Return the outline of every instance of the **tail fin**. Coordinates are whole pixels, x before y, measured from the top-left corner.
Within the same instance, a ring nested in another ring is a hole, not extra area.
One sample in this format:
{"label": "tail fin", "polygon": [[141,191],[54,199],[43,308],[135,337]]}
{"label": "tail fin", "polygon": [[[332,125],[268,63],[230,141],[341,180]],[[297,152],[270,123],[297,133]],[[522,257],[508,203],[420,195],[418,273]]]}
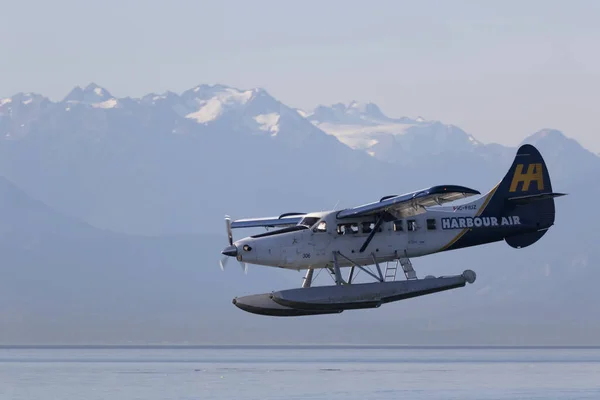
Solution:
{"label": "tail fin", "polygon": [[523,224],[532,228],[529,232],[505,237],[505,241],[512,247],[519,248],[528,246],[539,240],[554,223],[555,217],[555,209],[554,198],[563,195],[562,193],[553,193],[548,169],[540,153],[534,146],[527,144],[519,148],[513,163],[504,178],[495,189],[484,213],[490,215],[517,215]]}

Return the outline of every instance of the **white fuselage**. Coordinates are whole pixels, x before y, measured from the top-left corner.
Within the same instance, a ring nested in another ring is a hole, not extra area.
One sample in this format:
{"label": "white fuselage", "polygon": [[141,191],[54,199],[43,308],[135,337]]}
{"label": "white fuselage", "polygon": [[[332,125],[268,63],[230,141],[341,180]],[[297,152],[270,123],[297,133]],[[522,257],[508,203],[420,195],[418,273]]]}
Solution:
{"label": "white fuselage", "polygon": [[[333,254],[338,252],[360,265],[369,265],[374,263],[374,256],[379,263],[405,257],[417,257],[445,250],[475,224],[479,226],[493,226],[497,224],[520,225],[518,217],[503,219],[478,217],[492,195],[493,191],[468,204],[451,207],[432,207],[417,215],[382,224],[364,251],[360,251],[376,221],[363,218],[351,219],[337,219],[337,211],[308,214],[316,223],[309,228],[280,233],[273,231],[261,237],[249,237],[239,240],[234,243],[238,250],[238,260],[253,264],[292,269],[324,268],[333,266]],[[337,257],[338,265],[341,267],[353,265],[345,257]]]}

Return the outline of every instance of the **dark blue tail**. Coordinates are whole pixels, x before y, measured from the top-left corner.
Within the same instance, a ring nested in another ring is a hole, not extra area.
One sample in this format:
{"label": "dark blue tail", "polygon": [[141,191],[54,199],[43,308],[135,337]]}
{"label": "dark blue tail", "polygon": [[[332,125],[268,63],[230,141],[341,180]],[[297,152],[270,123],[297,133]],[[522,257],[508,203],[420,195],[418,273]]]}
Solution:
{"label": "dark blue tail", "polygon": [[528,246],[539,240],[554,223],[555,217],[555,207],[554,198],[564,194],[553,192],[548,169],[540,153],[534,146],[527,144],[519,148],[513,163],[504,178],[496,188],[483,214],[496,215],[504,217],[518,217],[519,226],[512,226],[506,232],[505,241],[514,248],[520,248]]}
{"label": "dark blue tail", "polygon": [[555,217],[555,209],[554,198],[564,194],[553,192],[548,169],[539,151],[534,146],[526,144],[520,147],[510,168],[501,182],[482,199],[473,203],[478,203],[479,211],[474,219],[474,226],[466,228],[446,249],[455,249],[504,240],[511,246],[515,248],[521,248],[529,246],[539,240],[554,223]]}

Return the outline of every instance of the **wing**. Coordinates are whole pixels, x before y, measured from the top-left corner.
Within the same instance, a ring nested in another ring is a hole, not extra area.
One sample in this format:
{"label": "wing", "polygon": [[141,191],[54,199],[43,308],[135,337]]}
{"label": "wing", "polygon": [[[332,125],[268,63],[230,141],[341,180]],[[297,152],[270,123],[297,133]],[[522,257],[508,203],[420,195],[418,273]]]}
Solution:
{"label": "wing", "polygon": [[278,217],[253,218],[245,219],[241,219],[232,221],[231,226],[232,229],[239,228],[266,227],[280,227],[293,226],[298,224],[301,220],[305,213],[287,213],[281,215]]}
{"label": "wing", "polygon": [[383,216],[385,220],[393,220],[418,214],[425,212],[424,207],[434,206],[458,200],[467,197],[481,194],[479,191],[462,186],[452,185],[447,185],[443,186],[437,186],[406,194],[395,196],[387,196],[376,202],[340,211],[337,215],[338,219],[377,215],[379,214]]}

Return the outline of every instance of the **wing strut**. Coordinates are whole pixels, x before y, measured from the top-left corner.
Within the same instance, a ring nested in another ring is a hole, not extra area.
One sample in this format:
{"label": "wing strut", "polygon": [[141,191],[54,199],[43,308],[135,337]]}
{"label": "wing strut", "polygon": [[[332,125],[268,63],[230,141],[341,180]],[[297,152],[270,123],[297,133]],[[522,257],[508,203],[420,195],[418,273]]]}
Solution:
{"label": "wing strut", "polygon": [[375,264],[379,275],[380,281],[380,282],[384,282],[385,280],[383,275],[379,264],[374,253],[371,253],[372,258],[374,263]]}
{"label": "wing strut", "polygon": [[376,232],[377,232],[384,220],[383,216],[379,216],[379,217],[373,229],[363,244],[359,251],[361,253],[365,251],[370,242],[373,238]]}

